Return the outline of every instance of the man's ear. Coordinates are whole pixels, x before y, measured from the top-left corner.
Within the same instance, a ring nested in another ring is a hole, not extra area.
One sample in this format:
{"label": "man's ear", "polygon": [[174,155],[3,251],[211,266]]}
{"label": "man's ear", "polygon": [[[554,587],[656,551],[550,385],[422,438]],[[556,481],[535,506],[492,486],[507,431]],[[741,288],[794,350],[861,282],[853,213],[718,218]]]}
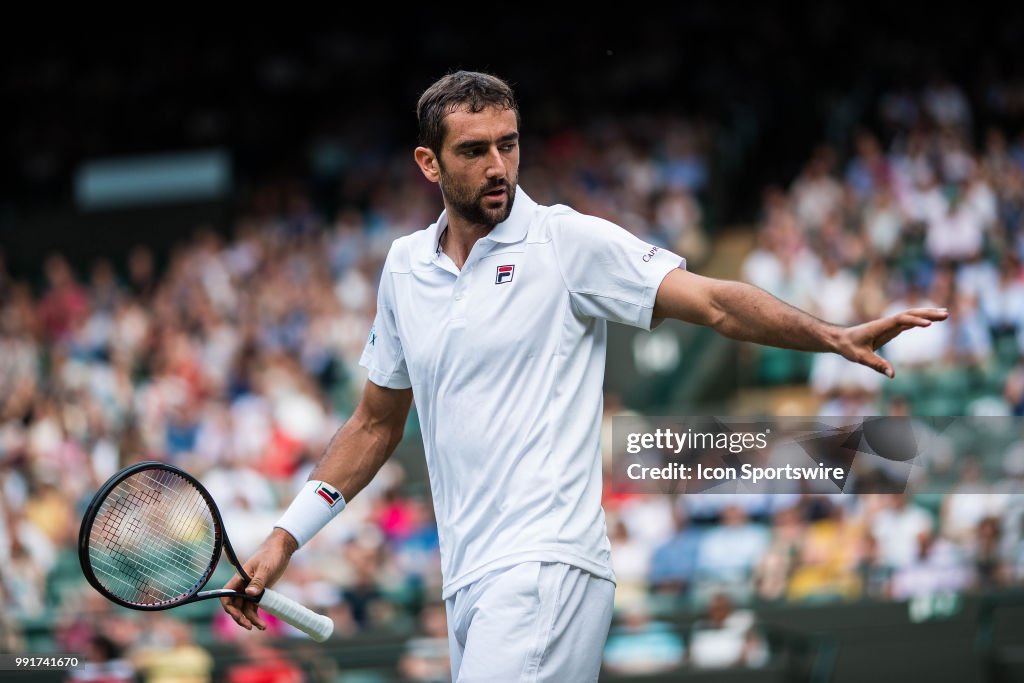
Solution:
{"label": "man's ear", "polygon": [[414,155],[416,162],[424,176],[430,181],[435,183],[439,182],[440,176],[440,170],[439,161],[436,154],[429,148],[421,146],[415,149]]}

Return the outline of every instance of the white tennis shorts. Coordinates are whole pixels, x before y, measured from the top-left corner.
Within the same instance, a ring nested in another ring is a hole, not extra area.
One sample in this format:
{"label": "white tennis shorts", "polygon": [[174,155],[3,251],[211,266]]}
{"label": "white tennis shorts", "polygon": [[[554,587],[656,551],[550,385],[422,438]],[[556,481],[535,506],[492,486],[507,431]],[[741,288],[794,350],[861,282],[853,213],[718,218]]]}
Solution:
{"label": "white tennis shorts", "polygon": [[452,679],[455,683],[498,682],[538,683],[544,681],[597,681],[613,610],[614,584],[576,567],[559,563],[526,562],[512,567],[491,572],[446,600]]}

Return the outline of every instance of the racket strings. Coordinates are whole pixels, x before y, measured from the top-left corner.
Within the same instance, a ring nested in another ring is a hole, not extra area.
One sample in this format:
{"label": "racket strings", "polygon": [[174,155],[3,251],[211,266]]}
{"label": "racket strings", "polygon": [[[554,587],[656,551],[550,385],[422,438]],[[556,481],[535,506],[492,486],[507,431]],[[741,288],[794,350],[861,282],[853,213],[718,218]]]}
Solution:
{"label": "racket strings", "polygon": [[[152,524],[144,525],[139,515],[140,505],[146,504],[147,496],[128,495],[118,504],[111,506],[109,518],[103,528],[106,553],[92,553],[96,572],[102,575],[106,587],[124,599],[141,604],[165,601],[180,594],[190,581],[186,578],[189,574],[196,575],[203,571],[186,553],[174,546],[167,534],[153,530]],[[94,549],[100,547],[94,543]]]}
{"label": "racket strings", "polygon": [[[115,554],[118,569],[124,571],[134,569],[124,561],[129,558],[152,572],[158,572],[167,568],[155,563],[152,557],[137,553],[132,549],[138,539],[143,536],[155,536],[163,545],[156,547],[182,568],[191,568],[198,576],[204,571],[207,564],[202,556],[191,556],[183,552],[173,539],[186,537],[179,528],[173,529],[170,535],[163,533],[159,526],[143,527],[137,516],[127,516],[124,510],[150,504],[154,501],[150,491],[142,491],[140,496],[135,495],[138,491],[133,490],[123,506],[115,506],[111,511],[111,516],[105,525],[105,539]],[[195,520],[200,520],[199,515],[189,515]],[[146,513],[159,517],[155,511]],[[124,580],[124,576],[114,576],[119,579]],[[173,594],[165,597],[175,597]],[[166,520],[160,520],[167,524]]]}
{"label": "racket strings", "polygon": [[[178,560],[187,563],[194,560],[200,560],[192,563],[201,572],[204,566],[201,558],[191,557],[172,547],[172,539],[176,537],[183,537],[179,529],[172,530],[170,535],[163,533],[159,527],[149,527],[144,529],[136,516],[128,516],[125,511],[153,501],[149,491],[137,492],[129,482],[123,482],[130,488],[134,490],[123,505],[115,505],[110,511],[110,517],[106,519],[103,531],[105,540],[113,547],[118,548],[122,545],[124,540],[138,536],[144,532],[155,535],[166,544],[172,554],[176,555]],[[146,556],[139,556],[140,561],[147,561]],[[138,497],[135,493],[143,493]],[[155,511],[147,514],[156,514]]]}
{"label": "racket strings", "polygon": [[[201,572],[205,569],[207,556],[192,556],[183,552],[175,539],[188,538],[181,528],[182,521],[189,519],[193,520],[190,530],[194,533],[196,525],[204,521],[201,514],[205,509],[205,501],[198,497],[188,514],[178,516],[178,520],[167,520],[161,513],[161,508],[150,508],[144,513],[154,518],[147,521],[157,523],[148,525],[144,530],[137,517],[128,518],[126,529],[130,534],[139,534],[144,531],[155,536],[165,544],[163,550],[171,554],[180,562],[193,565],[195,569]],[[158,500],[150,490],[137,490],[127,479],[125,483],[132,489],[132,494],[128,499],[128,504],[143,505],[150,505]],[[120,522],[125,519],[123,509],[118,511]],[[164,529],[170,529],[170,533],[166,533]]]}
{"label": "racket strings", "polygon": [[[188,593],[196,581],[202,578],[212,556],[213,542],[204,545],[195,527],[204,523],[205,501],[192,488],[191,505],[186,504],[191,486],[182,479],[179,483],[185,487],[169,485],[155,477],[167,478],[175,475],[163,472],[156,474],[149,472],[143,474],[155,488],[139,487],[127,479],[122,494],[112,502],[110,524],[106,525],[106,541],[111,552],[105,567],[98,563],[100,571],[108,574],[118,585],[107,587],[121,590],[123,599],[142,604],[167,601]],[[182,540],[192,540],[192,544],[182,544]],[[190,520],[188,527],[183,525]]]}
{"label": "racket strings", "polygon": [[144,470],[123,480],[110,492],[97,513],[90,535],[89,559],[95,576],[107,591],[125,601],[141,605],[164,603],[188,596],[200,587],[212,572],[216,539],[214,519],[206,500],[189,481],[167,470]]}

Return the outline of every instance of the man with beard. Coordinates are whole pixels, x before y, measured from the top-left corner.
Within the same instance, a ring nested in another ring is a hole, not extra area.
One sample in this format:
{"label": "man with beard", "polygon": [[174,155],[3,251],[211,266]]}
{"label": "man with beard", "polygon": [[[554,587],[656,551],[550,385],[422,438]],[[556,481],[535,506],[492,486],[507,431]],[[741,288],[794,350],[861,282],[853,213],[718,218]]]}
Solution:
{"label": "man with beard", "polygon": [[[459,681],[596,680],[612,614],[614,579],[601,497],[600,427],[607,320],[649,329],[666,317],[707,325],[732,338],[795,349],[836,353],[891,376],[893,368],[874,351],[902,331],[946,318],[946,312],[922,308],[850,328],[833,326],[791,307],[754,286],[692,275],[680,256],[644,242],[612,223],[559,206],[539,206],[519,186],[519,112],[510,86],[492,75],[462,71],[442,77],[422,94],[417,109],[421,141],[413,156],[425,178],[440,185],[445,210],[431,227],[394,241],[381,277],[376,318],[360,362],[370,371],[359,407],[334,438],[307,483],[263,545],[244,567],[252,579],[246,590],[255,595],[281,577],[291,555],[370,481],[400,441],[413,398],[419,414],[439,533],[453,678]],[[264,628],[254,603],[226,599],[225,608],[243,628]],[[227,587],[241,590],[244,582],[236,576]]]}

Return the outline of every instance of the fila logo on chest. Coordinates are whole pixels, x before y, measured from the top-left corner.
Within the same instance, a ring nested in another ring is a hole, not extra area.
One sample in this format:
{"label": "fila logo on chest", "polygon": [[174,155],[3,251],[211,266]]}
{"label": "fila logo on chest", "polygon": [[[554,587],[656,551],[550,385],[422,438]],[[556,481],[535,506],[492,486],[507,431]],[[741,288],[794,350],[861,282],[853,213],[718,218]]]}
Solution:
{"label": "fila logo on chest", "polygon": [[504,284],[512,281],[514,273],[515,265],[502,265],[497,266],[495,284]]}

